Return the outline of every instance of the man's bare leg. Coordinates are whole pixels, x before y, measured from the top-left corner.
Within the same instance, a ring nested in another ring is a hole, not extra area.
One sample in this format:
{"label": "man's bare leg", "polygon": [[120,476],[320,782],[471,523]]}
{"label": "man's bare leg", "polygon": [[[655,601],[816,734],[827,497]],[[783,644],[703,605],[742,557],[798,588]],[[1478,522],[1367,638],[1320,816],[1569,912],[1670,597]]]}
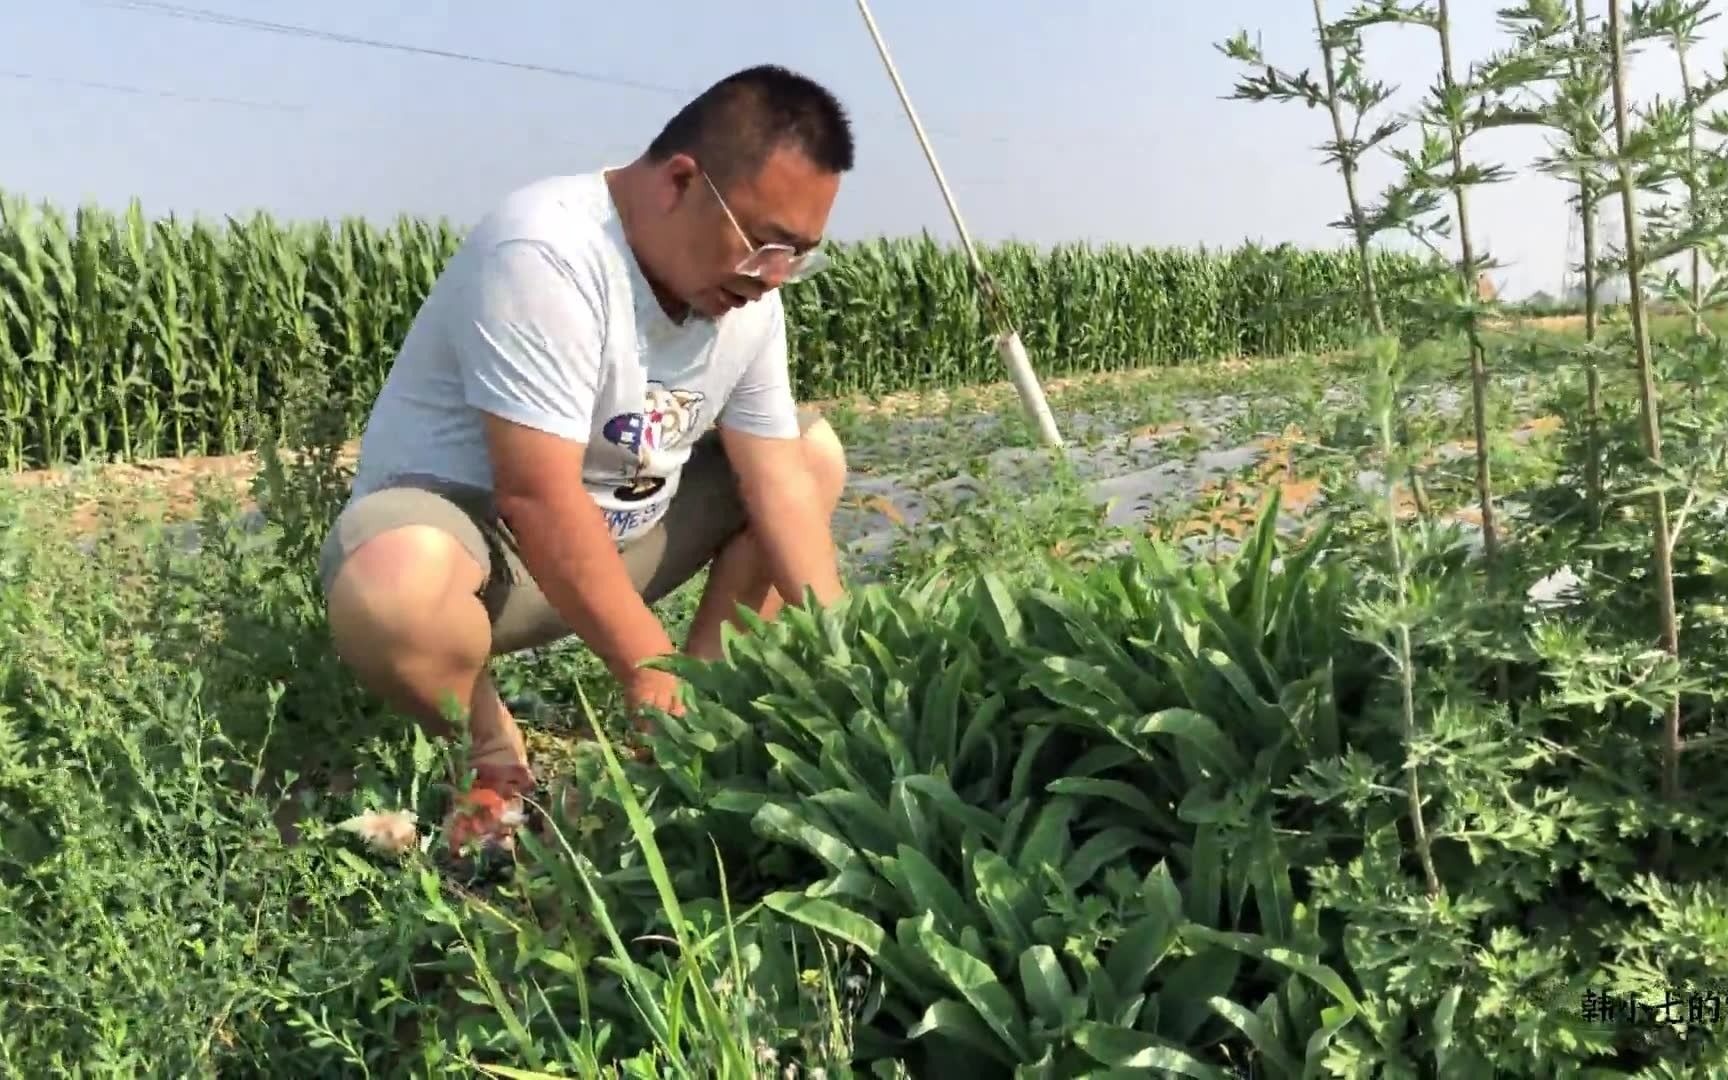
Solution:
{"label": "man's bare leg", "polygon": [[451,700],[467,709],[471,748],[469,763],[485,778],[485,787],[522,791],[532,784],[522,735],[486,670],[492,644],[490,620],[476,593],[486,573],[458,542],[438,529],[412,525],[381,534],[353,551],[330,586],[326,607],[337,653],[364,685],[394,707],[416,718],[431,736],[455,734],[443,710]]}
{"label": "man's bare leg", "polygon": [[[685,649],[686,654],[702,659],[718,659],[721,654],[721,630],[728,621],[737,629],[743,629],[735,612],[741,604],[771,622],[785,603],[773,586],[762,548],[748,527],[722,550],[711,566],[704,592],[692,621]],[[825,420],[816,420],[802,435],[806,460],[813,473],[825,515],[831,516],[839,503],[846,480],[846,465],[843,448],[836,434]]]}

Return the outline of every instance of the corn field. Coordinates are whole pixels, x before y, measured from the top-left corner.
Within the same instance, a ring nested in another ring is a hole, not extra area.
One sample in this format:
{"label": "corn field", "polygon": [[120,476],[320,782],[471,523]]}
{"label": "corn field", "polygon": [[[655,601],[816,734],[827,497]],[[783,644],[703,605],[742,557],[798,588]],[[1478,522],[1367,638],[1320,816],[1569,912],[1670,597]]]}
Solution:
{"label": "corn field", "polygon": [[[233,453],[251,449],[306,385],[323,385],[345,407],[351,431],[357,431],[423,298],[462,237],[450,224],[401,218],[384,228],[357,220],[284,224],[263,213],[221,224],[146,216],[136,201],[121,215],[86,206],[70,214],[0,193],[0,459],[6,470],[98,460]],[[1354,253],[1248,248],[1221,253],[1068,246],[1044,251],[1022,244],[985,249],[986,266],[1009,304],[1041,375],[1049,377],[1179,363],[1196,358],[1322,350],[1346,345],[1360,325]],[[806,399],[981,383],[1002,378],[987,322],[962,254],[926,236],[842,245],[829,272],[786,291],[796,391]],[[1417,258],[1388,254],[1376,274],[1390,281],[1418,275]]]}

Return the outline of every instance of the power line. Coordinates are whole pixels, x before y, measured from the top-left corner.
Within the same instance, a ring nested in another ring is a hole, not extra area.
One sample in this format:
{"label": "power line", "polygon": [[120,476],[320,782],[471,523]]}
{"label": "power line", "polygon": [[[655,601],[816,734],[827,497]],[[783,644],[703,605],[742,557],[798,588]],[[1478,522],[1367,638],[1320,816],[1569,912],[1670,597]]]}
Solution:
{"label": "power line", "polygon": [[400,52],[540,73],[651,93],[684,96],[699,92],[698,90],[623,78],[557,66],[413,45],[228,14],[205,9],[145,0],[85,0],[94,6],[136,11],[205,24],[253,30],[356,46]]}
{"label": "power line", "polygon": [[48,82],[137,96],[150,96],[203,104],[217,104],[272,111],[303,111],[304,106],[291,104],[222,97],[191,95],[164,89],[80,79],[0,68],[0,76],[17,80]]}
{"label": "power line", "polygon": [[[178,19],[198,24],[256,31],[325,42],[377,49],[531,72],[684,99],[701,92],[703,87],[681,87],[526,61],[421,46],[230,14],[209,9],[149,0],[84,0],[87,5],[117,9]],[[948,138],[975,140],[1004,145],[1010,141],[1006,136],[963,133],[927,125],[928,132]]]}

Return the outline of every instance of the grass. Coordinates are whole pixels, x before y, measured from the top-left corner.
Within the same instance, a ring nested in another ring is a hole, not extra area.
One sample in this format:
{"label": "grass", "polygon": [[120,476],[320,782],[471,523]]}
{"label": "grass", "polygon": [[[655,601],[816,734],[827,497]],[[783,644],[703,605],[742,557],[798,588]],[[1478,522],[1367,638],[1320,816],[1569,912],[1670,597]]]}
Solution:
{"label": "grass", "polygon": [[[0,485],[0,974],[18,988],[0,1014],[0,1064],[13,1073],[214,1075],[266,1067],[280,1073],[719,1076],[848,1075],[860,1056],[886,1070],[881,993],[841,925],[813,938],[749,880],[797,870],[729,863],[708,840],[690,841],[679,814],[624,752],[614,693],[601,667],[577,644],[501,661],[500,688],[517,702],[537,766],[555,778],[551,829],[529,843],[522,870],[500,885],[420,850],[381,856],[339,826],[365,811],[413,810],[423,833],[440,819],[455,783],[452,748],[430,744],[359,691],[329,653],[314,582],[315,549],[344,482],[335,458],[317,448],[291,464],[270,454],[250,493],[224,475],[170,503],[152,495],[147,472],[72,470],[59,482]],[[1371,406],[1377,355],[1369,351],[1080,378],[1051,385],[1050,403],[1074,447],[1069,467],[1040,467],[1008,386],[826,404],[849,452],[854,488],[847,540],[912,511],[876,486],[895,478],[917,493],[962,479],[870,559],[846,556],[854,581],[919,583],[936,574],[955,580],[1086,567],[1141,536],[1185,537],[1200,556],[1224,554],[1254,530],[1267,493],[1280,492],[1288,532],[1305,535],[1329,520],[1340,551],[1380,546],[1369,478],[1387,459]],[[1577,437],[1568,427],[1578,374],[1557,361],[1572,332],[1546,325],[1525,349],[1523,329],[1502,329],[1487,345],[1500,359],[1487,403],[1493,466],[1508,505],[1507,536],[1534,561],[1575,555],[1548,550]],[[1400,436],[1418,463],[1424,503],[1397,502],[1393,521],[1468,534],[1475,493],[1462,343],[1443,341],[1404,355]],[[1097,479],[1212,459],[1228,466],[1189,473],[1163,498],[1112,524],[1086,487]],[[693,612],[700,579],[661,606],[676,639]],[[1411,556],[1413,593],[1430,596],[1456,575]],[[248,497],[265,503],[272,528],[253,536],[231,522]],[[1458,881],[1443,820],[1435,818],[1441,875]],[[202,547],[188,552],[179,531],[193,514]],[[1437,691],[1420,670],[1411,683],[1420,701]],[[1418,666],[1441,646],[1416,633]],[[1569,694],[1605,693],[1582,681]]]}
{"label": "grass", "polygon": [[[379,1075],[464,1068],[480,1060],[601,1075],[602,1062],[633,1054],[672,1075],[708,1060],[725,1076],[753,1075],[777,1047],[843,1076],[851,991],[838,957],[794,956],[770,912],[678,905],[638,806],[621,817],[577,816],[539,852],[554,876],[491,890],[435,873],[424,853],[396,861],[369,856],[334,825],[366,809],[410,808],[436,823],[451,782],[448,749],[427,744],[356,690],[325,644],[310,570],[316,532],[316,497],[340,476],[314,460],[272,478],[285,531],[259,539],[221,524],[238,503],[232,487],[205,492],[203,550],[185,554],[137,491],[108,491],[99,477],[0,496],[0,787],[6,807],[0,972],[16,987],[0,1027],[0,1062],[22,1072],[75,1067],[96,1075],[156,1069],[205,1076],[246,1061],[293,1073],[339,1068]],[[1187,423],[1155,452],[1175,459],[1268,433],[1298,433],[1287,471],[1331,488],[1374,453],[1359,425],[1361,358],[1297,357],[1068,382],[1051,390],[1052,407],[1075,442],[1104,445],[1117,433]],[[1204,495],[1157,510],[1132,530],[1106,527],[1076,481],[1058,479],[1042,496],[995,488],[896,542],[872,576],[906,580],[939,566],[998,569],[1057,550],[1071,560],[1133,534],[1219,517]],[[967,472],[994,452],[1029,444],[1001,386],[866,407],[842,402],[830,410],[862,479],[917,460],[920,481]],[[606,730],[614,699],[599,667],[578,647],[505,661],[499,678],[506,694],[539,701],[523,718],[542,768],[626,794],[611,747],[577,733]],[[1493,417],[1509,485],[1551,466],[1513,448],[1509,433],[1539,410],[1539,380],[1497,382]],[[1469,415],[1461,408],[1415,414],[1433,444],[1465,438]],[[669,961],[629,933],[654,911],[674,912]],[[1462,463],[1429,476],[1441,502],[1468,503],[1470,475]],[[527,1025],[551,1015],[585,1019],[556,1044],[526,1040]],[[700,581],[665,603],[675,637],[691,613]],[[78,547],[69,510],[95,500],[99,525]],[[1197,404],[1222,391],[1238,399],[1236,410],[1184,422]],[[1457,366],[1456,349],[1427,353],[1437,380]],[[1257,496],[1266,474],[1249,471],[1237,486]],[[299,843],[284,843],[281,825],[297,817]],[[751,938],[745,948],[722,948],[743,926]]]}

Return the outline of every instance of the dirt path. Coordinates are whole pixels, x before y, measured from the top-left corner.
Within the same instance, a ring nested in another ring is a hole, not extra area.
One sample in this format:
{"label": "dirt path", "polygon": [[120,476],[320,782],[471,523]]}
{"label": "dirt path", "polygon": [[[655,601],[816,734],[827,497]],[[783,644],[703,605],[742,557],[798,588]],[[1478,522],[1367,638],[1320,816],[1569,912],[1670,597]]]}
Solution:
{"label": "dirt path", "polygon": [[[242,513],[256,508],[249,492],[261,466],[257,453],[248,452],[222,456],[164,457],[110,465],[47,468],[0,475],[0,490],[31,492],[61,491],[69,501],[64,522],[73,534],[88,535],[108,519],[136,512],[173,523],[195,518],[205,491],[215,491],[238,500]],[[1000,409],[1017,409],[1014,386],[1007,380],[952,390],[906,391],[870,398],[856,396],[810,403],[827,411],[894,417],[940,415],[957,404]],[[1061,395],[1158,378],[1167,368],[1139,368],[1111,372],[1043,380],[1043,389],[1054,407]],[[1183,369],[1187,375],[1202,367],[1212,374],[1240,375],[1247,381],[1259,366],[1278,363],[1281,358],[1227,358]],[[1515,320],[1521,325],[1558,330],[1581,322],[1582,316],[1545,316]],[[340,462],[351,469],[358,456],[359,439],[345,445]]]}
{"label": "dirt path", "polygon": [[[91,533],[109,516],[147,508],[170,522],[196,518],[205,491],[216,491],[240,500],[242,512],[256,508],[249,491],[262,466],[256,452],[231,455],[154,458],[99,466],[40,469],[0,476],[0,485],[21,492],[61,492],[71,500],[67,524],[74,533]],[[340,461],[351,468],[357,457],[359,442],[355,439],[346,445]]]}

